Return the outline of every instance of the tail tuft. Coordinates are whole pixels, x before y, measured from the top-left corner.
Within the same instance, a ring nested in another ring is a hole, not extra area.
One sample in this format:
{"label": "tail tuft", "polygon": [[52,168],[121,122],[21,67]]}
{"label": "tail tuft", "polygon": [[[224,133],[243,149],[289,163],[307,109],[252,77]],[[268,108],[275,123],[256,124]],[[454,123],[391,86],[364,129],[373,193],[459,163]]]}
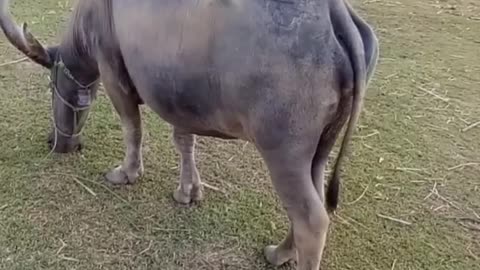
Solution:
{"label": "tail tuft", "polygon": [[340,183],[340,176],[338,172],[338,170],[334,170],[333,175],[330,180],[326,191],[326,203],[327,211],[331,213],[335,211],[337,209],[339,197]]}

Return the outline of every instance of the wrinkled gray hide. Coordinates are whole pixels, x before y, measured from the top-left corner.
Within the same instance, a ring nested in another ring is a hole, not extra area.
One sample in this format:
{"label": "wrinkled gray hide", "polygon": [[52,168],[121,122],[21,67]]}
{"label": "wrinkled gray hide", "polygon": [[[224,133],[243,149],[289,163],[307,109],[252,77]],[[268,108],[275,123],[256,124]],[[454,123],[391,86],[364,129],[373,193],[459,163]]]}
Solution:
{"label": "wrinkled gray hide", "polygon": [[[121,119],[126,149],[123,163],[106,174],[106,180],[116,184],[133,184],[143,173],[141,116],[139,110],[141,103],[149,107],[172,126],[174,144],[180,156],[180,183],[173,196],[177,202],[188,204],[203,198],[200,175],[195,164],[195,135],[247,140],[255,145],[268,167],[274,187],[290,219],[290,229],[285,239],[279,245],[265,247],[265,256],[270,263],[280,265],[292,259],[297,261],[299,270],[318,270],[325,244],[329,221],[328,210],[333,211],[338,202],[340,168],[361,110],[366,88],[376,66],[378,54],[378,41],[370,26],[356,14],[345,0],[125,0],[105,1],[83,0],[77,4],[60,45],[44,49],[26,29],[17,27],[8,11],[8,1],[0,0],[0,25],[10,42],[33,60],[56,73],[54,84],[59,92],[53,96],[55,120],[55,152],[70,152],[77,143],[71,135],[84,125],[72,124],[77,114],[66,106],[64,99],[76,106],[79,99],[78,86],[93,82],[100,77],[108,95]],[[324,193],[324,172],[329,154],[345,122],[347,127],[328,188]],[[59,71],[59,63],[64,63],[75,80]],[[94,99],[95,85],[88,89]]]}

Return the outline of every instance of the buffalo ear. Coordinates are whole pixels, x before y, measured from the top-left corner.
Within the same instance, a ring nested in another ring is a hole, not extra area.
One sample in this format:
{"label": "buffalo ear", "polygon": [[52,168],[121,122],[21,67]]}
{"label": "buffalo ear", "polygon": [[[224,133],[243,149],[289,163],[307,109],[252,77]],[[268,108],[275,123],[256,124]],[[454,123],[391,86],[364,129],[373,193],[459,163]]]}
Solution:
{"label": "buffalo ear", "polygon": [[51,65],[50,69],[54,65],[57,58],[57,55],[59,48],[58,44],[57,46],[48,46],[46,50],[51,60]]}

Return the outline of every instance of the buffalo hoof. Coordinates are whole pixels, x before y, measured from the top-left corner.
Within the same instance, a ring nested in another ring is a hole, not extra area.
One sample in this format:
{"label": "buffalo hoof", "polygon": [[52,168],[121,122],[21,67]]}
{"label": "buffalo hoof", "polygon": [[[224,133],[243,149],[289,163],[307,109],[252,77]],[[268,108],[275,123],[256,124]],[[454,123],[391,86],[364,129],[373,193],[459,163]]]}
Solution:
{"label": "buffalo hoof", "polygon": [[121,166],[117,167],[106,174],[105,177],[108,182],[112,184],[119,185],[133,184],[135,183],[138,176],[133,176],[135,177],[130,176],[123,170]]}
{"label": "buffalo hoof", "polygon": [[183,204],[189,204],[193,202],[198,202],[202,200],[203,198],[203,191],[201,185],[199,186],[201,187],[194,187],[188,192],[184,191],[180,186],[174,191],[173,196],[174,200],[178,203]]}
{"label": "buffalo hoof", "polygon": [[264,250],[264,254],[267,261],[271,264],[275,266],[280,266],[286,263],[291,260],[295,259],[296,255],[290,253],[293,253],[291,252],[283,252],[279,250],[278,251],[278,246],[274,245],[269,245],[271,246],[267,246]]}

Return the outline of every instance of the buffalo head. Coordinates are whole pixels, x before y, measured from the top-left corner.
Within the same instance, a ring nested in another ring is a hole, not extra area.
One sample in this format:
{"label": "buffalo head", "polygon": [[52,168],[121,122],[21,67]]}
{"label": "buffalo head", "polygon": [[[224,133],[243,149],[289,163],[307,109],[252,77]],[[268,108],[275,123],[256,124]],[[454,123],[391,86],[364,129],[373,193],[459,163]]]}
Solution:
{"label": "buffalo head", "polygon": [[8,0],[0,0],[0,27],[10,43],[36,63],[50,70],[50,83],[52,95],[52,105],[53,127],[48,139],[49,146],[54,152],[63,153],[72,152],[81,149],[81,133],[86,119],[88,115],[90,106],[98,85],[96,77],[93,81],[90,76],[77,72],[78,63],[69,59],[77,59],[71,55],[71,49],[67,50],[67,46],[57,46],[45,47],[28,31],[26,22],[21,26],[17,25],[10,13],[8,9]]}

